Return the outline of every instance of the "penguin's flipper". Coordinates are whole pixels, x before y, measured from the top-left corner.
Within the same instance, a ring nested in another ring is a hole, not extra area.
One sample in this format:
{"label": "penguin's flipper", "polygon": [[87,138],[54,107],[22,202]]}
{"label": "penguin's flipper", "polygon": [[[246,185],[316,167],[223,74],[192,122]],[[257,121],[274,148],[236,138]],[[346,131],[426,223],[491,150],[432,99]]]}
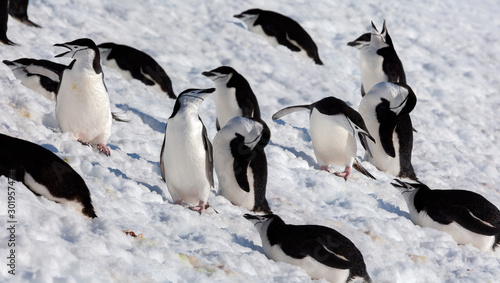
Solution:
{"label": "penguin's flipper", "polygon": [[296,106],[292,106],[284,108],[275,113],[272,117],[273,120],[275,120],[279,119],[284,116],[289,114],[292,113],[300,111],[310,110],[311,106],[312,105],[298,105]]}
{"label": "penguin's flipper", "polygon": [[130,120],[131,119],[127,117],[123,112],[121,113],[115,112],[111,112],[112,116],[112,117],[115,121],[122,122],[129,122]]}
{"label": "penguin's flipper", "polygon": [[199,118],[199,119],[203,126],[202,135],[206,158],[205,159],[206,173],[207,179],[208,179],[211,186],[212,187],[214,187],[213,168],[213,150],[212,145],[208,137],[206,128],[203,123],[200,117]]}
{"label": "penguin's flipper", "polygon": [[166,137],[167,139],[166,132],[168,124],[168,120],[165,129],[165,135],[161,150],[160,159],[160,167],[161,175],[163,180],[166,181],[165,171],[165,167],[163,161],[163,153],[165,149]]}
{"label": "penguin's flipper", "polygon": [[217,117],[216,120],[216,130],[219,131],[220,129],[220,125]]}
{"label": "penguin's flipper", "polygon": [[395,151],[393,141],[393,134],[395,129],[397,125],[397,117],[395,113],[391,111],[389,101],[385,99],[381,98],[381,103],[377,105],[376,109],[376,113],[377,119],[380,125],[379,128],[380,141],[385,152],[390,156],[394,158],[395,156]]}
{"label": "penguin's flipper", "polygon": [[[328,235],[320,235],[318,238],[306,240],[303,244],[301,248],[305,254],[312,257],[319,262],[328,266],[339,269],[349,269],[353,267],[353,263],[343,257],[339,256],[338,251],[340,244],[333,238]],[[326,240],[322,239],[326,237]]]}
{"label": "penguin's flipper", "polygon": [[453,216],[454,214],[453,220],[457,222],[458,224],[471,231],[478,234],[492,236],[496,235],[500,233],[500,227],[495,227],[486,222],[478,217],[473,215],[471,211],[465,207],[460,205],[452,205]]}
{"label": "penguin's flipper", "polygon": [[355,169],[366,176],[375,180],[377,179],[372,175],[361,165],[357,159],[355,159],[353,164],[353,168]]}
{"label": "penguin's flipper", "polygon": [[230,147],[231,153],[234,159],[233,164],[233,169],[236,180],[241,189],[246,192],[250,192],[250,185],[249,185],[247,173],[249,165],[252,160],[252,150],[244,144],[244,138],[241,134],[236,134],[236,138],[232,139],[230,143]]}
{"label": "penguin's flipper", "polygon": [[300,52],[301,48],[296,46],[291,42],[289,41],[287,33],[283,30],[277,30],[276,27],[277,26],[265,24],[261,24],[263,30],[268,36],[275,37],[278,43],[285,46],[291,50],[295,52]]}

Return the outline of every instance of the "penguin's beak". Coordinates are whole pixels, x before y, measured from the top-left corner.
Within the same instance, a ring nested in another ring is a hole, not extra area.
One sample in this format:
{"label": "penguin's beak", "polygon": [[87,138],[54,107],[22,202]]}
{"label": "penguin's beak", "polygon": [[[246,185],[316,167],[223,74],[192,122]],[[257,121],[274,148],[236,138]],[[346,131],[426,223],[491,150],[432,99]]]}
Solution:
{"label": "penguin's beak", "polygon": [[206,72],[202,72],[202,75],[212,79],[214,77],[215,77],[217,76],[213,73],[209,71],[204,71]]}
{"label": "penguin's beak", "polygon": [[243,14],[236,14],[238,15],[233,15],[233,17],[240,19],[244,17]]}
{"label": "penguin's beak", "polygon": [[202,99],[203,100],[216,90],[215,88],[208,88],[210,89],[205,89],[200,91],[199,93],[198,91],[198,97]]}
{"label": "penguin's beak", "polygon": [[64,43],[62,44],[55,44],[52,46],[57,47],[62,47],[70,49],[70,51],[64,52],[55,56],[56,57],[65,57],[65,55],[69,54],[72,50],[71,48]]}
{"label": "penguin's beak", "polygon": [[260,220],[260,218],[258,216],[250,214],[244,214],[244,217],[248,220]]}

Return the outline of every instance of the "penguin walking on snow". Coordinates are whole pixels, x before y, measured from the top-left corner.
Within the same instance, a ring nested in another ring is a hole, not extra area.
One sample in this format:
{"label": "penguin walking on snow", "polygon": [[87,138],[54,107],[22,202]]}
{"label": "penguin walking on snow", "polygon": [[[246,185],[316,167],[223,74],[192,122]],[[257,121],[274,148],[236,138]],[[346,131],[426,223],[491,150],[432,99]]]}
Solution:
{"label": "penguin walking on snow", "polygon": [[297,52],[305,52],[317,65],[323,65],[323,62],[319,59],[318,49],[315,43],[309,34],[294,20],[281,14],[275,12],[258,9],[251,9],[234,16],[244,22],[250,31],[263,36],[274,46],[283,45],[292,51]]}
{"label": "penguin walking on snow", "polygon": [[500,244],[500,210],[494,205],[482,196],[474,192],[462,190],[432,190],[427,186],[421,182],[413,183],[408,183],[395,179],[396,183],[392,183],[393,186],[400,190],[404,197],[409,209],[411,221],[415,224],[420,226],[433,228],[450,234],[458,244],[471,244],[481,250],[486,251],[494,251]]}
{"label": "penguin walking on snow", "polygon": [[0,134],[0,174],[23,183],[28,188],[37,195],[41,195],[48,199],[59,203],[63,203],[73,205],[85,215],[91,218],[97,217],[93,207],[89,190],[80,175],[69,165],[47,149],[30,142]]}
{"label": "penguin walking on snow", "polygon": [[349,106],[343,101],[332,96],[322,99],[309,105],[300,105],[287,107],[275,113],[271,118],[275,120],[294,112],[306,110],[310,111],[310,133],[313,145],[314,152],[321,169],[327,171],[329,165],[345,166],[344,172],[336,172],[335,174],[347,180],[351,173],[351,168],[354,163],[354,168],[369,177],[375,179],[356,159],[356,154],[357,148],[356,137],[358,138],[365,150],[369,151],[366,139],[368,138],[375,141],[368,130],[360,114]]}
{"label": "penguin walking on snow", "polygon": [[70,132],[76,139],[84,144],[96,145],[101,152],[108,156],[110,155],[110,149],[105,145],[111,134],[112,117],[108,93],[104,81],[104,77],[100,62],[100,54],[98,48],[92,40],[87,38],[83,38],[61,44],[55,44],[54,46],[64,47],[70,50],[60,54],[55,57],[69,57],[74,59],[67,68],[63,71],[57,92],[56,111],[56,115],[60,128],[62,132]]}
{"label": "penguin walking on snow", "polygon": [[384,21],[382,31],[380,34],[372,21],[372,29],[371,33],[366,33],[355,40],[347,44],[360,50],[361,74],[361,93],[363,97],[374,85],[380,82],[389,82],[406,84],[406,79],[403,66],[394,48],[392,40],[387,30],[385,20]]}
{"label": "penguin walking on snow", "polygon": [[417,99],[412,89],[407,84],[399,83],[381,82],[376,85],[361,99],[359,107],[359,112],[363,118],[367,128],[376,142],[368,141],[368,146],[371,154],[366,155],[366,159],[380,170],[401,178],[408,178],[418,180],[411,162],[411,157],[413,145],[413,129],[411,119],[409,114],[415,107]]}
{"label": "penguin walking on snow", "polygon": [[177,97],[172,114],[168,120],[165,131],[165,136],[161,152],[160,161],[162,178],[166,183],[171,196],[175,204],[181,205],[183,201],[190,204],[197,204],[193,209],[201,213],[205,210],[210,190],[214,186],[213,175],[213,165],[212,146],[208,138],[206,129],[201,119],[197,113],[199,106],[209,94],[216,90],[212,88],[210,89],[189,89],[184,91]]}
{"label": "penguin walking on snow", "polygon": [[372,282],[367,272],[362,254],[350,240],[338,232],[328,227],[315,225],[295,225],[287,224],[278,216],[273,214],[260,216],[245,214],[244,217],[252,223],[253,223],[260,235],[264,252],[267,257],[275,261],[288,263],[301,267],[314,279],[320,279],[324,278],[330,282],[350,282],[357,280],[364,282]]}
{"label": "penguin walking on snow", "polygon": [[222,66],[210,71],[201,73],[205,76],[213,80],[216,88],[215,96],[216,112],[217,116],[216,121],[216,127],[218,131],[231,119],[237,116],[241,116],[249,118],[260,118],[260,110],[257,99],[247,81],[244,77],[231,67],[226,66]]}
{"label": "penguin walking on snow", "polygon": [[98,44],[103,65],[116,69],[127,79],[136,79],[149,86],[154,86],[158,85],[161,90],[167,94],[170,98],[175,99],[176,97],[172,87],[172,83],[166,72],[164,70],[152,57],[145,53],[129,46],[117,44],[110,42]]}
{"label": "penguin walking on snow", "polygon": [[265,196],[266,192],[267,178],[267,161],[264,148],[268,143],[271,135],[270,130],[264,121],[258,118],[234,117],[217,133],[213,140],[214,152],[214,163],[215,169],[219,182],[219,194],[223,196],[236,205],[255,212],[271,213],[268,203]]}

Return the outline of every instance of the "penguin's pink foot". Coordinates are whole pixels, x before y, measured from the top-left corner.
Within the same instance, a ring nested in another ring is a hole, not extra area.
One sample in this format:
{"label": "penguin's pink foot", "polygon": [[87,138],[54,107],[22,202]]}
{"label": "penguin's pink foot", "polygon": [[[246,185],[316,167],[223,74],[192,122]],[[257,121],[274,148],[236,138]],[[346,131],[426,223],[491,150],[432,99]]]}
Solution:
{"label": "penguin's pink foot", "polygon": [[325,166],[320,166],[320,170],[329,172],[328,167],[328,165],[323,165]]}
{"label": "penguin's pink foot", "polygon": [[182,205],[182,200],[178,200],[173,203],[177,205]]}
{"label": "penguin's pink foot", "polygon": [[199,201],[199,204],[197,206],[193,207],[191,207],[192,210],[197,211],[201,214],[205,211],[205,202],[203,201]]}
{"label": "penguin's pink foot", "polygon": [[351,174],[351,167],[347,166],[346,165],[344,172],[336,172],[334,173],[336,176],[343,177],[347,182],[347,180]]}
{"label": "penguin's pink foot", "polygon": [[107,156],[110,156],[110,151],[109,146],[108,148],[105,144],[101,143],[102,144],[98,144],[97,147],[100,151],[101,152]]}

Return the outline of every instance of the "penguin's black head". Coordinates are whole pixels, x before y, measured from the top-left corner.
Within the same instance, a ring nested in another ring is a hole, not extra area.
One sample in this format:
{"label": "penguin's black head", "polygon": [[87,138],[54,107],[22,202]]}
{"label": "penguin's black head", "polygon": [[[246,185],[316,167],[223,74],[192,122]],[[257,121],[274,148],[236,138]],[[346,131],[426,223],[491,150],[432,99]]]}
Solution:
{"label": "penguin's black head", "polygon": [[217,68],[210,71],[206,71],[201,74],[209,78],[214,81],[220,79],[229,79],[233,74],[237,73],[232,67],[226,66],[222,66]]}
{"label": "penguin's black head", "polygon": [[242,19],[246,18],[250,16],[255,16],[259,15],[262,11],[261,9],[253,8],[255,9],[250,9],[239,14],[233,16],[236,18],[241,19]]}
{"label": "penguin's black head", "polygon": [[249,221],[253,223],[255,227],[258,224],[265,223],[263,222],[271,221],[275,219],[280,219],[280,217],[279,216],[274,214],[260,215],[245,214],[244,217]]}
{"label": "penguin's black head", "polygon": [[396,183],[391,183],[394,187],[400,190],[402,194],[404,193],[413,192],[421,190],[430,190],[430,188],[428,186],[421,182],[417,181],[416,183],[412,183],[404,182],[398,179],[394,179],[395,182],[398,182]]}
{"label": "penguin's black head", "polygon": [[91,39],[87,38],[82,38],[69,42],[57,44],[54,44],[54,46],[59,47],[64,47],[70,50],[55,56],[56,57],[68,57],[83,61],[87,60],[92,62],[92,66],[94,70],[99,75],[102,71],[100,63],[100,54],[99,50],[96,45]]}

